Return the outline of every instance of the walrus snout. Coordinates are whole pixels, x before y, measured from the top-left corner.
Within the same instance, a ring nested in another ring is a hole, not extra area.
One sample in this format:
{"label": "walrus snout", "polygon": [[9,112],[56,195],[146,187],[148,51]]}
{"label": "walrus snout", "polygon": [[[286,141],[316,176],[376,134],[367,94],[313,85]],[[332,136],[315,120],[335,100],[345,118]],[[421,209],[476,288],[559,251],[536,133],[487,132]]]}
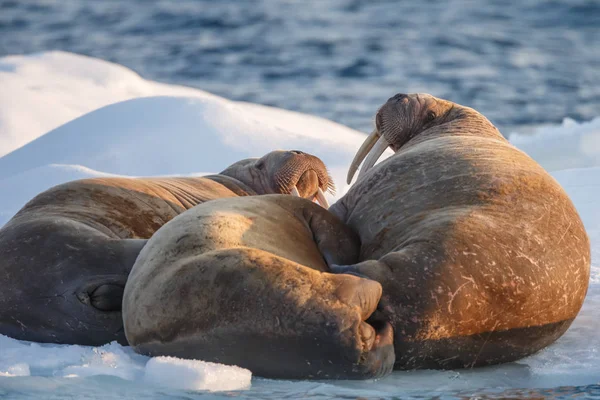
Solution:
{"label": "walrus snout", "polygon": [[286,153],[288,156],[285,162],[279,166],[279,170],[274,178],[278,188],[277,192],[282,193],[288,193],[300,197],[315,201],[325,208],[329,208],[329,204],[325,196],[325,192],[335,193],[335,187],[332,179],[324,163],[317,157],[298,150],[291,150]]}
{"label": "walrus snout", "polygon": [[314,198],[317,192],[320,187],[320,184],[317,173],[313,170],[308,170],[302,174],[298,180],[295,186],[299,193],[300,197],[311,199]]}
{"label": "walrus snout", "polygon": [[[375,164],[387,148],[391,146],[394,151],[398,150],[394,146],[394,140],[390,140],[395,136],[402,127],[397,120],[397,116],[392,118],[390,116],[394,114],[398,115],[405,114],[405,110],[409,105],[411,96],[400,93],[392,97],[384,104],[379,108],[375,116],[375,128],[369,136],[365,140],[357,152],[349,168],[347,178],[347,183],[349,184],[361,163],[363,164],[360,170],[358,179],[362,178]],[[389,134],[391,130],[394,134]]]}
{"label": "walrus snout", "polygon": [[347,181],[349,185],[361,162],[362,164],[358,179],[362,178],[375,164],[389,146],[395,153],[410,140],[424,131],[442,122],[447,122],[451,119],[448,115],[450,110],[454,107],[453,103],[439,99],[425,93],[414,93],[410,94],[398,93],[390,98],[380,107],[375,116],[375,129],[365,140],[357,152],[348,170]]}
{"label": "walrus snout", "polygon": [[335,186],[326,166],[318,157],[299,150],[275,150],[258,159],[254,158],[238,161],[219,173],[238,180],[247,185],[259,195],[270,194],[290,194],[316,201],[325,208],[330,207],[324,195],[325,192],[335,193]]}

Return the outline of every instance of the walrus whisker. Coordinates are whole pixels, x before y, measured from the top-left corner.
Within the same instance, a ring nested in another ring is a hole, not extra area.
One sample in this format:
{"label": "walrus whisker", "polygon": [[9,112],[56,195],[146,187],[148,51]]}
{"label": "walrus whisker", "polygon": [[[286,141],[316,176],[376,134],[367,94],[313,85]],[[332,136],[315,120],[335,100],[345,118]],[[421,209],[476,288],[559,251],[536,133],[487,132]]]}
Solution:
{"label": "walrus whisker", "polygon": [[349,168],[347,176],[347,183],[350,184],[354,175],[364,158],[365,158],[381,136],[377,129],[374,129],[372,133],[367,137],[357,152]]}
{"label": "walrus whisker", "polygon": [[336,193],[336,188],[334,182],[332,182],[331,177],[326,186],[326,191],[332,195],[335,195]]}
{"label": "walrus whisker", "polygon": [[359,173],[358,179],[361,179],[375,164],[384,152],[389,146],[387,139],[382,135],[372,148],[364,162]]}

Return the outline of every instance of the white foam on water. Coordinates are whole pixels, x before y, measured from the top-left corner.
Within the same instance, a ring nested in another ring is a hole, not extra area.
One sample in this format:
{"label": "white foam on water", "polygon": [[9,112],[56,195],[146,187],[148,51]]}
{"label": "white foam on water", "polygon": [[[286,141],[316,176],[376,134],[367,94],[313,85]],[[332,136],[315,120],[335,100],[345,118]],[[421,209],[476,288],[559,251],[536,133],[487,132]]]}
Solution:
{"label": "white foam on water", "polygon": [[[303,150],[321,157],[329,167],[338,186],[338,196],[346,192],[345,175],[348,165],[365,136],[359,132],[324,119],[257,105],[233,102],[198,90],[146,81],[125,67],[86,57],[60,52],[0,58],[0,63],[13,65],[0,71],[0,153],[17,149],[0,160],[0,226],[34,195],[56,184],[85,177],[112,175],[130,176],[192,174],[198,171],[217,172],[241,158],[258,157],[276,148]],[[349,381],[327,382],[254,380],[248,393],[271,398],[288,397],[351,396],[374,397],[428,392],[434,393],[481,388],[528,388],[594,384],[600,381],[600,317],[600,160],[600,117],[581,123],[566,119],[561,126],[540,127],[533,135],[510,134],[511,142],[531,155],[561,183],[575,204],[584,222],[592,243],[592,278],[584,306],[570,329],[555,343],[537,354],[515,363],[473,370],[396,372],[380,381]],[[175,385],[180,389],[229,390],[240,388],[251,379],[247,371],[224,366],[214,366],[200,361],[149,359],[115,343],[99,347],[56,345],[22,342],[0,335],[0,395],[19,393],[33,396],[50,391],[58,396],[75,397],[94,392],[104,396],[142,398],[170,396],[168,392],[146,384]]]}

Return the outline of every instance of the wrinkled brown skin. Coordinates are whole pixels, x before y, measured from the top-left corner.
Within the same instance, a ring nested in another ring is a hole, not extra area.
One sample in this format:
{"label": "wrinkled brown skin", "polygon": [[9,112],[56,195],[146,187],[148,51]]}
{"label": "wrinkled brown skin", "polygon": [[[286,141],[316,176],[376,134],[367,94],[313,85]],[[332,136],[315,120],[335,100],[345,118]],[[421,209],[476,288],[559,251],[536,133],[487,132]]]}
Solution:
{"label": "wrinkled brown skin", "polygon": [[300,194],[310,198],[320,184],[325,190],[332,185],[322,162],[316,157],[297,151],[274,151],[259,159],[241,160],[218,175],[198,177],[140,178],[98,178],[75,181],[56,186],[38,195],[24,206],[0,231],[0,319],[0,333],[17,339],[44,342],[91,345],[99,345],[115,340],[126,345],[121,314],[122,295],[127,277],[139,252],[153,233],[174,217],[198,204],[212,199],[272,193],[289,193],[292,185],[297,184]]}
{"label": "wrinkled brown skin", "polygon": [[255,375],[272,378],[356,379],[380,377],[391,372],[394,361],[391,325],[364,322],[375,310],[381,295],[381,285],[374,281],[353,276],[327,273],[329,263],[352,263],[357,260],[359,245],[356,235],[326,210],[305,199],[289,196],[269,195],[253,197],[221,199],[206,203],[187,211],[159,229],[140,253],[126,285],[123,303],[123,318],[127,339],[137,352],[153,356],[166,355],[237,365],[251,370]]}
{"label": "wrinkled brown skin", "polygon": [[396,154],[368,171],[330,210],[359,234],[361,242],[360,264],[331,268],[337,272],[360,274],[380,282],[383,287],[382,312],[395,327],[396,369],[474,367],[516,360],[536,352],[552,343],[565,332],[579,311],[587,291],[590,269],[590,244],[579,215],[564,190],[545,170],[524,153],[511,145],[487,119],[473,109],[422,94],[393,96],[379,111],[376,118],[378,131],[387,139]]}

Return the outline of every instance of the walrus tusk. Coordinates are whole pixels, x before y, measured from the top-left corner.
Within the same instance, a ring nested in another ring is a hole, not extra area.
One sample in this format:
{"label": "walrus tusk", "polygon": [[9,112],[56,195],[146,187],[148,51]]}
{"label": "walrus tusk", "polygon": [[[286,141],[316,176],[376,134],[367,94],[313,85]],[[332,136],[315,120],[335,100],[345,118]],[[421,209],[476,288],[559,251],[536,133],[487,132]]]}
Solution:
{"label": "walrus tusk", "polygon": [[358,179],[361,179],[374,165],[384,152],[389,146],[389,144],[385,137],[381,136],[372,148],[364,162],[359,173]]}
{"label": "walrus tusk", "polygon": [[[312,201],[316,200],[323,208],[327,209],[329,208],[329,204],[321,188],[318,188],[317,194],[315,195],[315,199]],[[290,194],[297,197],[301,197],[298,190],[296,186],[294,186],[291,190]]]}
{"label": "walrus tusk", "polygon": [[321,188],[318,188],[318,190],[316,196],[317,201],[323,208],[327,209],[329,208],[329,204]]}
{"label": "walrus tusk", "polygon": [[355,173],[363,160],[364,159],[380,137],[380,134],[376,128],[365,140],[357,152],[349,168],[347,176],[347,183],[350,184]]}

